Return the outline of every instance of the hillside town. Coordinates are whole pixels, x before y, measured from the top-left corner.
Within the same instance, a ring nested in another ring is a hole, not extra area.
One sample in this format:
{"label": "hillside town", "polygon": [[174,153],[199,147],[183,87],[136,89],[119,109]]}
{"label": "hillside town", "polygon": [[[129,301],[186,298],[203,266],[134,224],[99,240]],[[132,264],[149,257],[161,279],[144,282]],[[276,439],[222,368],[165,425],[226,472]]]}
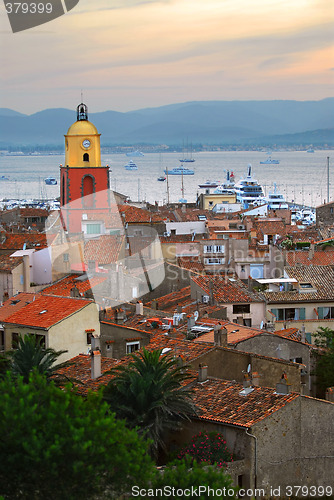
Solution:
{"label": "hillside town", "polygon": [[65,162],[60,168],[60,209],[24,207],[3,208],[0,215],[0,350],[5,353],[16,349],[20,337],[35,335],[43,347],[63,352],[58,360],[71,363],[59,371],[63,376],[77,380],[78,398],[97,391],[111,381],[113,368],[129,363],[133,354],[159,349],[189,373],[188,385],[198,412],[187,419],[180,430],[170,431],[166,438],[167,448],[158,458],[162,466],[169,452],[185,444],[200,431],[220,432],[236,459],[225,466],[236,487],[248,489],[305,485],[309,488],[323,486],[333,487],[334,434],[334,384],[325,386],[317,368],[318,361],[332,346],[317,343],[319,332],[334,332],[334,201],[316,207],[314,220],[297,220],[290,205],[273,207],[265,203],[240,206],[234,192],[227,189],[215,194],[209,189],[202,193],[195,203],[178,202],[161,206],[132,200],[124,193],[113,191],[110,186],[109,167],[101,165],[100,133],[88,119],[87,107],[82,102],[77,108],[77,118],[65,136]]}

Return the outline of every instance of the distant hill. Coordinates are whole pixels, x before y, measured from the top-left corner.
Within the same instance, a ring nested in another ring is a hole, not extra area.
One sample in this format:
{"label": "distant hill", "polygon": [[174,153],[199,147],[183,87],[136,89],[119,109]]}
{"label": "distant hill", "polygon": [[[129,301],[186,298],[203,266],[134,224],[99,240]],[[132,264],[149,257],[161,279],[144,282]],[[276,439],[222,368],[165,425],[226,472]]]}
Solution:
{"label": "distant hill", "polygon": [[[101,134],[102,145],[162,144],[179,145],[188,140],[194,144],[279,144],[301,144],[334,145],[333,131],[334,127],[334,97],[317,101],[200,101],[175,104],[154,108],[147,108],[125,113],[110,111],[89,114],[89,119],[94,123]],[[76,119],[76,111],[65,109],[48,109],[28,116],[6,108],[0,108],[0,144],[1,148],[14,145],[63,145],[63,137],[69,127]]]}

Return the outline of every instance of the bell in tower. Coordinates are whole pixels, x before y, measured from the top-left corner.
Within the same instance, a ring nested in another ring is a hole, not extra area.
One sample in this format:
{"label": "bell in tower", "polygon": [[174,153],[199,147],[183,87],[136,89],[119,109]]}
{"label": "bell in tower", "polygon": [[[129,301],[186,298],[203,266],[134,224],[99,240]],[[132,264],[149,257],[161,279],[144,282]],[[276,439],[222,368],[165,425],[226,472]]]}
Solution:
{"label": "bell in tower", "polygon": [[77,121],[88,120],[88,110],[87,106],[83,103],[80,103],[77,107]]}

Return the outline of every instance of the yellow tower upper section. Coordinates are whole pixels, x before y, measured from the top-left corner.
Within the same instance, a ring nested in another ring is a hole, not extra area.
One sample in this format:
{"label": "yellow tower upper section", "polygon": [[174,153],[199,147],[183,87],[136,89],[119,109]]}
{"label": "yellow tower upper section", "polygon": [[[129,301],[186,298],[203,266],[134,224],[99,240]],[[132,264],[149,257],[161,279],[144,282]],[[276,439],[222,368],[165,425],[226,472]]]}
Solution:
{"label": "yellow tower upper section", "polygon": [[65,137],[65,166],[74,167],[90,167],[101,167],[100,135],[95,127],[88,119],[87,106],[81,102],[77,108],[77,121],[71,125]]}

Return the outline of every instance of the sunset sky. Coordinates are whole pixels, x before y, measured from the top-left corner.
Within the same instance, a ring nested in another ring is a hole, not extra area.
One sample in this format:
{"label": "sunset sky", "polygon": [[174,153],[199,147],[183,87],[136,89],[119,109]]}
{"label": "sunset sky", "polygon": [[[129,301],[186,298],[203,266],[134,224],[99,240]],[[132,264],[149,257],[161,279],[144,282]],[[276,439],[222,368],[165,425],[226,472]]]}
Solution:
{"label": "sunset sky", "polygon": [[90,110],[95,112],[108,110],[125,111],[193,100],[245,100],[278,99],[317,100],[334,95],[334,0],[145,0],[80,0],[79,4],[66,15],[38,27],[13,34],[2,2],[0,8],[0,58],[1,70],[0,107],[6,107],[30,114],[46,108],[75,108],[80,100],[81,89]]}

